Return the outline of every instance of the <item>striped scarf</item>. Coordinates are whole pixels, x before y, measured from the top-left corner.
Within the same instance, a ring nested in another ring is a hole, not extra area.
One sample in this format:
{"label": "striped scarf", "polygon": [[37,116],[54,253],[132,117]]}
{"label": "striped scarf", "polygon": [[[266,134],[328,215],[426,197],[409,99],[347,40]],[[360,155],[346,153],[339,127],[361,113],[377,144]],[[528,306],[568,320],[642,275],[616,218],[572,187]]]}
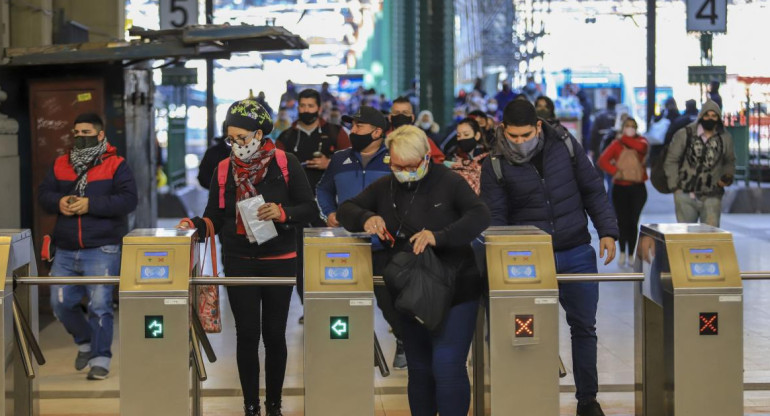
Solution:
{"label": "striped scarf", "polygon": [[[267,173],[267,168],[275,153],[275,146],[271,140],[263,138],[264,142],[259,150],[254,154],[249,162],[242,161],[232,154],[230,158],[233,176],[235,181],[236,191],[236,201],[241,201],[259,195],[256,187],[264,178]],[[236,209],[236,217],[237,233],[242,235],[246,234],[244,223],[237,208]]]}
{"label": "striped scarf", "polygon": [[106,152],[108,144],[106,138],[96,146],[80,149],[72,149],[69,156],[70,162],[78,178],[75,188],[78,196],[82,197],[84,196],[87,183],[87,172],[89,168],[101,162],[101,156]]}

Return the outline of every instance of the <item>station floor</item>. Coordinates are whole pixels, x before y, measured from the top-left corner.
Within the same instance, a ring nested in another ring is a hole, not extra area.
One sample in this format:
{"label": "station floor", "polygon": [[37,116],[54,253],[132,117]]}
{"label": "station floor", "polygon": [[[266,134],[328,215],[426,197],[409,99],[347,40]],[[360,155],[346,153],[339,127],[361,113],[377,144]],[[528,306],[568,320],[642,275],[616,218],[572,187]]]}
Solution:
{"label": "station floor", "polygon": [[[83,415],[117,415],[119,411],[119,355],[118,324],[116,320],[113,365],[109,378],[103,381],[87,381],[85,372],[75,372],[73,365],[76,349],[61,325],[44,315],[41,319],[41,341],[48,363],[39,370],[41,414],[62,416]],[[631,283],[601,283],[598,318],[600,400],[607,415],[633,415],[634,398],[633,393],[634,362],[633,335],[633,288]],[[744,288],[744,350],[745,414],[770,416],[770,364],[766,352],[770,346],[770,282],[746,282]],[[224,329],[221,334],[209,335],[219,359],[215,364],[206,363],[209,379],[203,385],[204,390],[203,405],[206,415],[242,415],[242,402],[235,360],[235,338],[233,320],[224,296],[222,305]],[[770,215],[723,214],[721,227],[734,233],[737,255],[742,270],[770,270],[770,256],[766,255],[770,237]],[[292,302],[287,335],[289,358],[284,391],[284,416],[298,416],[303,414],[303,329],[297,322],[303,311],[299,299],[295,296]],[[407,373],[403,370],[393,370],[387,379],[376,374],[376,416],[409,416],[406,393]],[[568,327],[562,314],[560,329],[560,352],[569,373],[561,382],[561,415],[575,415],[574,384],[571,372],[571,358]],[[651,191],[642,219],[643,223],[674,222],[673,198]],[[392,361],[395,342],[379,312],[376,317],[376,330],[386,356]],[[613,264],[599,269],[606,272],[629,271]],[[174,226],[175,220],[162,220],[160,226]]]}

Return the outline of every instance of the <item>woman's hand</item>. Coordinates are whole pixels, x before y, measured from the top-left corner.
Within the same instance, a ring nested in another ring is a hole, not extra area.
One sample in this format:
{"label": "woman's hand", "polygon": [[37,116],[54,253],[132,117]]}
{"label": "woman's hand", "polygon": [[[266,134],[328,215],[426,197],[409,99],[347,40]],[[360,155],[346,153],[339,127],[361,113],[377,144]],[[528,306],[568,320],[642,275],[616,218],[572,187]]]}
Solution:
{"label": "woman's hand", "polygon": [[273,221],[277,220],[281,218],[281,210],[280,206],[274,203],[269,203],[269,202],[262,205],[258,208],[257,216],[259,220],[264,221]]}
{"label": "woman's hand", "polygon": [[176,229],[181,230],[188,230],[192,228],[193,226],[190,220],[184,219],[183,219],[176,225]]}
{"label": "woman's hand", "polygon": [[436,245],[435,237],[433,233],[429,230],[422,230],[411,237],[409,241],[413,246],[413,250],[414,254],[418,255],[423,252],[428,245],[432,246]]}
{"label": "woman's hand", "polygon": [[386,239],[385,238],[386,225],[384,219],[380,216],[373,216],[366,221],[364,225],[364,231],[367,233],[376,235],[382,240]]}

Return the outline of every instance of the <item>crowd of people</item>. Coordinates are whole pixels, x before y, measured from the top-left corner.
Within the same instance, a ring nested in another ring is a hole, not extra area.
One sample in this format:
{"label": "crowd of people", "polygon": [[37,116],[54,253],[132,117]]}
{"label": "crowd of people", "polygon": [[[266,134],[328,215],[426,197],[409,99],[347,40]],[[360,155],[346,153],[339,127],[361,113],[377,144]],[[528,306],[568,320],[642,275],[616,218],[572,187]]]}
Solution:
{"label": "crowd of people", "polygon": [[[490,225],[532,225],[552,235],[558,273],[597,273],[597,255],[608,265],[617,255],[621,267],[633,264],[639,220],[647,195],[646,180],[661,177],[666,191],[673,193],[677,220],[718,226],[722,194],[733,179],[735,159],[732,140],[722,124],[719,103],[709,100],[697,111],[693,100],[683,115],[669,102],[662,117],[670,121],[657,170],[646,170],[651,146],[632,117],[614,112],[615,99],[608,100],[608,110],[595,116],[585,144],[558,122],[555,102],[528,85],[517,95],[506,82],[494,97],[489,97],[479,83],[462,100],[453,123],[442,131],[427,108],[416,114],[415,96],[401,96],[390,102],[373,91],[362,91],[355,103],[342,103],[327,87],[297,91],[289,81],[275,120],[263,96],[232,103],[227,113],[222,136],[203,158],[198,178],[209,191],[208,203],[202,215],[180,223],[180,228],[193,227],[203,237],[209,220],[220,239],[225,276],[296,276],[300,300],[303,294],[302,228],[328,226],[372,234],[373,274],[386,276],[386,286],[375,289],[376,300],[393,332],[397,347],[393,367],[408,369],[408,402],[413,415],[466,415],[470,405],[470,388],[465,364],[476,322],[476,313],[484,295],[485,264],[475,239]],[[58,158],[38,191],[39,202],[48,211],[59,215],[53,237],[57,251],[51,271],[55,276],[117,274],[123,236],[128,232],[127,214],[137,205],[137,190],[129,167],[104,136],[104,121],[96,114],[83,114],[73,121],[74,148]],[[261,415],[259,341],[265,343],[266,416],[280,416],[287,357],[286,330],[292,287],[233,286],[227,288],[236,328],[236,356],[246,415]],[[88,379],[104,379],[109,375],[112,335],[112,285],[52,287],[52,309],[77,344],[76,371],[90,367]],[[598,400],[596,315],[599,283],[559,284],[559,296],[571,333],[578,416],[604,415]],[[403,257],[436,258],[450,280],[451,292],[431,299],[428,305],[439,318],[429,322],[417,319],[427,305],[395,305],[393,300],[408,289],[387,278]],[[237,203],[260,195],[264,201],[255,214],[259,220],[274,222],[277,236],[260,244],[250,242]],[[592,244],[588,218],[599,233],[598,253]],[[83,295],[88,296],[88,321],[78,303]]]}

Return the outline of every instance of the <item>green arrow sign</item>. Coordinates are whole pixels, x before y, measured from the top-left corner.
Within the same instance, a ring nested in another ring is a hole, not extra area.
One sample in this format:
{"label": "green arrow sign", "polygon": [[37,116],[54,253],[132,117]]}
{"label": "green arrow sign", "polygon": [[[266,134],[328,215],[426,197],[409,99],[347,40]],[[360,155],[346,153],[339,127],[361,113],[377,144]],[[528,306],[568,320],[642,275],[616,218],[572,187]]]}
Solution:
{"label": "green arrow sign", "polygon": [[349,339],[349,316],[331,316],[330,319],[330,339]]}
{"label": "green arrow sign", "polygon": [[164,338],[164,331],[163,316],[145,316],[145,338]]}

